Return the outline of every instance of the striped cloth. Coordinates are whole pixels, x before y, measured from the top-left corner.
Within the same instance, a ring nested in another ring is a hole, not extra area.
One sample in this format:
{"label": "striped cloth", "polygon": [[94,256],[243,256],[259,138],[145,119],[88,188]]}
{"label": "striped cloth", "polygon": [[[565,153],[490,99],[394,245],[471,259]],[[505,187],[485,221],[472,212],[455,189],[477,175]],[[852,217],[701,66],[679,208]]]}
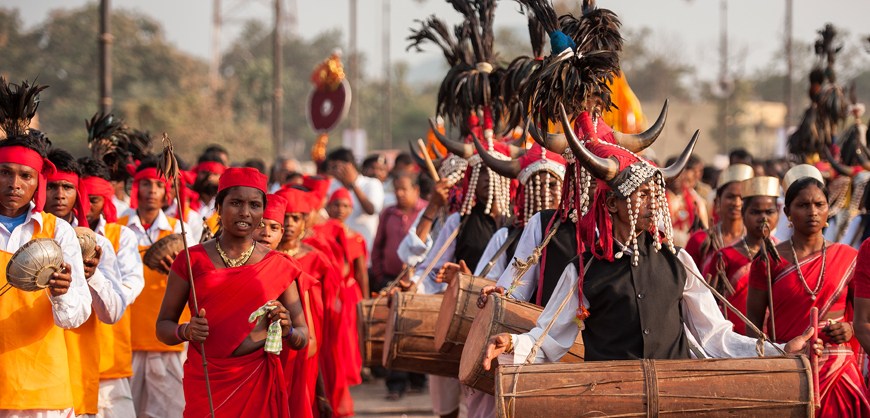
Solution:
{"label": "striped cloth", "polygon": [[[282,331],[280,321],[273,321],[268,327],[266,340],[264,350],[269,353],[277,355],[282,351]],[[268,303],[267,303],[252,313],[249,317],[249,322],[253,323],[270,311],[277,307]]]}

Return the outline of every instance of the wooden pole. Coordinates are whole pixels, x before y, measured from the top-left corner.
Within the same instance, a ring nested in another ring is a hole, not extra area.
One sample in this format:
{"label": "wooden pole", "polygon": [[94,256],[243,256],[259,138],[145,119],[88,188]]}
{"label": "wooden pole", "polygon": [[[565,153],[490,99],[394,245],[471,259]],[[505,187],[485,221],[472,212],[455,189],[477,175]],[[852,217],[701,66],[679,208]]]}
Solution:
{"label": "wooden pole", "polygon": [[440,180],[439,176],[435,167],[427,150],[427,148],[422,138],[418,138],[417,142],[419,147],[422,151],[423,157],[425,161],[431,177],[436,182]]}
{"label": "wooden pole", "polygon": [[282,75],[282,64],[283,60],[281,35],[282,17],[281,19],[282,0],[275,0],[274,4],[275,12],[273,43],[273,90],[272,119],[273,155],[279,155],[282,150],[282,143],[283,123],[282,112],[283,98]]}
{"label": "wooden pole", "polygon": [[111,46],[113,42],[113,38],[110,32],[111,5],[110,0],[100,0],[100,33],[98,41],[99,51],[99,75],[100,97],[98,102],[98,106],[101,112],[108,114],[112,108],[112,81],[111,58]]}

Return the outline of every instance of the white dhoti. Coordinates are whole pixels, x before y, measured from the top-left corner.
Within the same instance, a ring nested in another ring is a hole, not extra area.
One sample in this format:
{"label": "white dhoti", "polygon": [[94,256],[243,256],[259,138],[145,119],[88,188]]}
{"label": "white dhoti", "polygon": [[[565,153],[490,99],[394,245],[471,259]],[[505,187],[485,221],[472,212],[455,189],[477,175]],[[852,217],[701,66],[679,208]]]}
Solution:
{"label": "white dhoti", "polygon": [[97,418],[119,418],[134,417],[136,413],[133,401],[131,385],[129,378],[121,378],[117,379],[111,379],[101,380],[100,383]]}
{"label": "white dhoti", "polygon": [[467,418],[496,418],[495,398],[494,396],[482,391],[463,385],[462,388],[464,394],[467,413]]}
{"label": "white dhoti", "polygon": [[460,407],[461,399],[461,391],[460,384],[457,378],[453,378],[440,376],[429,375],[429,390],[434,414],[440,416],[449,414],[455,411]]}
{"label": "white dhoti", "polygon": [[133,370],[133,375],[131,379],[131,392],[137,418],[181,418],[185,403],[182,383],[183,369],[181,360],[182,352],[154,352],[134,351],[132,364]]}

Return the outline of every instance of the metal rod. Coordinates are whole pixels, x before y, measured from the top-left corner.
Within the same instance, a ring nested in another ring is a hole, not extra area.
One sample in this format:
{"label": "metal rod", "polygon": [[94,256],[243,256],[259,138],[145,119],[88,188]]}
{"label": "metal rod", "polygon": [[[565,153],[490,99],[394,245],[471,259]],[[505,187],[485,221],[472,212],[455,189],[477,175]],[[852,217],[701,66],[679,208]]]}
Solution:
{"label": "metal rod", "polygon": [[282,0],[275,0],[274,4],[275,14],[273,40],[273,88],[272,121],[273,151],[274,155],[279,155],[281,152],[283,127],[282,108],[283,101],[282,68],[283,57],[282,50],[282,18],[281,16]]}

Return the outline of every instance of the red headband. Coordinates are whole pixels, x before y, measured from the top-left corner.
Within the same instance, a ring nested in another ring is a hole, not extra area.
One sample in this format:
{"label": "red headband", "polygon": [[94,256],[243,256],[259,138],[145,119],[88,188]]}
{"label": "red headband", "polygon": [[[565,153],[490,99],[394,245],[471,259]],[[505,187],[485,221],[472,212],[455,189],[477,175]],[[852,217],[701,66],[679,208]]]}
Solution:
{"label": "red headband", "polygon": [[88,195],[93,195],[102,197],[104,201],[102,213],[105,218],[107,223],[113,223],[117,221],[117,210],[113,202],[114,192],[114,188],[109,181],[98,177],[86,177],[81,180]]}
{"label": "red headband", "polygon": [[47,176],[52,175],[56,170],[54,165],[48,160],[39,155],[39,153],[32,149],[27,147],[15,145],[15,146],[0,147],[0,164],[7,163],[18,164],[30,167],[38,172],[38,180],[37,189],[32,198],[35,205],[33,212],[41,212],[44,208]]}
{"label": "red headband", "polygon": [[330,183],[330,179],[326,177],[320,176],[306,176],[303,180],[303,186],[309,190],[317,197],[320,204],[326,199],[328,192]]}
{"label": "red headband", "polygon": [[217,174],[222,175],[228,168],[219,162],[206,161],[198,164],[194,166],[191,170],[194,173],[204,172],[208,172]]}
{"label": "red headband", "polygon": [[138,192],[139,182],[143,180],[158,180],[164,183],[166,194],[167,203],[168,202],[171,186],[168,180],[159,175],[156,168],[147,168],[137,172],[134,176],[131,189],[130,202],[130,207],[134,209],[138,208]]}
{"label": "red headband", "polygon": [[266,176],[253,168],[229,168],[224,171],[219,180],[218,193],[228,188],[241,186],[254,188],[266,194],[267,192],[267,184],[268,180]]}
{"label": "red headband", "polygon": [[275,194],[268,194],[266,199],[267,201],[263,214],[263,219],[270,219],[283,225],[287,204],[287,200],[282,196]]}
{"label": "red headband", "polygon": [[48,177],[48,183],[65,181],[73,185],[76,191],[76,202],[73,210],[79,226],[88,227],[87,215],[89,214],[90,208],[90,204],[87,190],[80,177],[76,174],[72,172],[62,171],[57,171]]}

